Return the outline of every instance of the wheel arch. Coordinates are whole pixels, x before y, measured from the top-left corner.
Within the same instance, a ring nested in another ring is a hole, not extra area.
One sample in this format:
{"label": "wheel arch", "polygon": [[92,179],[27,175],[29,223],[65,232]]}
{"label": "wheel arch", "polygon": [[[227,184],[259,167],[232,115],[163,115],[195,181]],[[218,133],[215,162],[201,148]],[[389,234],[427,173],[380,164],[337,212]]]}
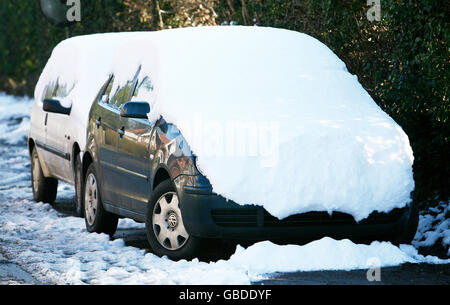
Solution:
{"label": "wheel arch", "polygon": [[31,155],[33,150],[35,146],[35,143],[33,139],[31,138],[29,138],[28,141],[28,150],[30,157]]}
{"label": "wheel arch", "polygon": [[171,177],[169,173],[169,170],[163,166],[160,166],[157,170],[153,178],[152,186],[152,190],[153,190],[162,182],[169,179],[171,180]]}
{"label": "wheel arch", "polygon": [[76,157],[81,151],[79,145],[76,141],[73,145],[72,152],[72,159],[71,157],[72,163],[72,168],[74,172],[75,170]]}
{"label": "wheel arch", "polygon": [[93,163],[93,159],[90,152],[88,151],[87,151],[83,154],[82,163],[82,174],[83,180],[86,176],[86,174],[90,164]]}

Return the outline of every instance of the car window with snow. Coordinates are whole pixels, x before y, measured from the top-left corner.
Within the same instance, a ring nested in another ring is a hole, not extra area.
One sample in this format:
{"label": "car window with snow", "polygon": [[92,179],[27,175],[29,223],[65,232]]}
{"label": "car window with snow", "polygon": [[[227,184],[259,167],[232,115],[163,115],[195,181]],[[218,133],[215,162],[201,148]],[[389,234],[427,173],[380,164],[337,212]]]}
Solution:
{"label": "car window with snow", "polygon": [[61,84],[57,83],[57,89],[56,87],[55,97],[64,98],[68,96],[72,89],[73,89],[74,85],[70,88],[69,87],[69,86],[65,84]]}
{"label": "car window with snow", "polygon": [[132,100],[139,101],[144,101],[149,103],[153,103],[153,98],[154,86],[149,76],[145,76],[142,80],[139,80],[133,95]]}
{"label": "car window with snow", "polygon": [[[112,88],[114,81],[114,75],[112,75],[105,84],[103,88],[102,87],[103,92],[100,101],[104,103],[109,103],[110,101],[110,97]],[[105,87],[106,85],[106,89]]]}
{"label": "car window with snow", "polygon": [[46,86],[45,94],[44,95],[44,99],[49,99],[55,96],[55,91],[57,84],[56,82],[53,83],[51,83]]}
{"label": "car window with snow", "polygon": [[[64,99],[68,96],[75,86],[75,85],[70,86],[65,83],[61,83],[58,79],[57,81],[51,82],[47,85],[43,99],[57,99],[64,103]],[[68,107],[71,103],[65,103]]]}
{"label": "car window with snow", "polygon": [[117,87],[117,88],[113,96],[110,101],[110,104],[117,108],[119,107],[127,101],[133,86],[134,82],[132,80],[127,82],[126,83],[125,85],[121,87]]}

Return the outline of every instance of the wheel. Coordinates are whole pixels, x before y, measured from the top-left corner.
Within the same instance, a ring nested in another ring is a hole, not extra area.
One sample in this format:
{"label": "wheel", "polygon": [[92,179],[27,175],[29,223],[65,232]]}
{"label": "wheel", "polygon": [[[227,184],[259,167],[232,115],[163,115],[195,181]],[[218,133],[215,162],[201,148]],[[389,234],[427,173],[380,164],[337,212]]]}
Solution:
{"label": "wheel", "polygon": [[82,172],[80,155],[79,154],[76,156],[74,169],[75,191],[75,208],[76,216],[83,217],[84,217],[83,194],[83,185]]}
{"label": "wheel", "polygon": [[88,232],[105,233],[111,236],[115,233],[118,223],[118,216],[110,213],[105,210],[101,199],[100,185],[98,182],[94,164],[92,163],[88,168],[84,185],[84,210],[86,227]]}
{"label": "wheel", "polygon": [[410,213],[409,218],[403,229],[393,238],[392,242],[397,245],[402,244],[410,244],[414,238],[415,235],[417,230],[419,219],[419,213],[417,205],[414,200],[411,204],[410,209],[411,209]]}
{"label": "wheel", "polygon": [[53,203],[55,201],[57,193],[58,180],[53,178],[46,178],[43,173],[39,160],[37,153],[36,148],[33,148],[31,156],[31,172],[33,196],[34,200],[37,202]]}
{"label": "wheel", "polygon": [[189,235],[184,225],[181,211],[179,205],[179,199],[174,184],[169,180],[165,180],[156,187],[152,195],[147,208],[146,223],[146,232],[149,243],[154,253],[160,256],[168,256],[169,258],[177,260],[182,259],[190,259],[196,257],[201,245],[201,239]]}

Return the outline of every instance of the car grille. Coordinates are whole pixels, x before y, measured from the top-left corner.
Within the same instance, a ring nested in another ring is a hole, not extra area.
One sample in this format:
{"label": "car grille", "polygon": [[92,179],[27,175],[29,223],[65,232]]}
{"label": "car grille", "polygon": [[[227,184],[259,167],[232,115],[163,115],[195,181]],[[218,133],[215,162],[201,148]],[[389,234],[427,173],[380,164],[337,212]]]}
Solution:
{"label": "car grille", "polygon": [[[293,215],[281,220],[271,215],[262,208],[238,208],[236,209],[213,209],[211,212],[212,219],[217,225],[225,227],[289,227],[315,226],[338,225],[359,225],[350,214],[335,212],[331,215],[325,212],[311,212]],[[395,209],[388,213],[373,212],[369,217],[361,221],[359,224],[384,224],[397,222],[406,209]]]}

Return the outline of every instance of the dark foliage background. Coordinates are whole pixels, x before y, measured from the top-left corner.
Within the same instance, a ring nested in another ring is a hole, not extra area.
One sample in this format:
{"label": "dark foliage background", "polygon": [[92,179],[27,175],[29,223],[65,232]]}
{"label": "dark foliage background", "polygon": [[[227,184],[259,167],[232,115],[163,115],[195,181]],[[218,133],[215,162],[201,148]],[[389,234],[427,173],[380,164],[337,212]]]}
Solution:
{"label": "dark foliage background", "polygon": [[0,90],[11,94],[32,96],[35,84],[52,50],[58,42],[68,37],[90,33],[120,31],[151,30],[189,26],[230,24],[267,26],[285,28],[307,33],[319,39],[332,49],[346,64],[350,72],[357,75],[362,84],[382,109],[390,115],[408,133],[415,156],[414,171],[416,185],[415,197],[424,206],[449,198],[449,114],[450,110],[449,99],[449,20],[450,3],[446,0],[381,0],[381,21],[370,22],[366,16],[368,7],[365,0],[318,1],[258,0],[101,0],[92,1],[81,0],[81,21],[69,27],[60,27],[53,25],[43,17],[37,0],[0,0]]}

